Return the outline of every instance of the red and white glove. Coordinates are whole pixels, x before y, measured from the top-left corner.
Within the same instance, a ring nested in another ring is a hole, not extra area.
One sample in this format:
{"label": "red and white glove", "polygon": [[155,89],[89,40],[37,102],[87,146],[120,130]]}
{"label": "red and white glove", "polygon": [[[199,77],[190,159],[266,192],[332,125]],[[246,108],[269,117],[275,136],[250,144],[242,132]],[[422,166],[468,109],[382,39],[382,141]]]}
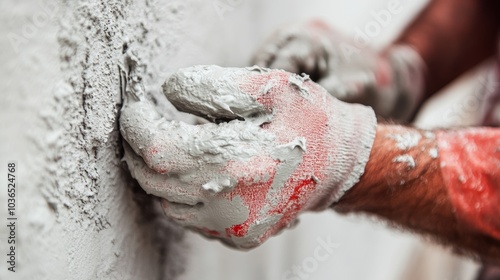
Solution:
{"label": "red and white glove", "polygon": [[252,248],[293,223],[300,212],[308,210],[317,211],[327,208],[358,182],[370,154],[376,127],[375,115],[369,107],[344,103],[333,98],[321,87],[308,78],[283,71],[258,68],[224,68],[216,66],[196,66],[179,70],[163,86],[164,93],[177,109],[203,117],[213,122],[201,125],[193,125],[164,119],[146,99],[140,90],[128,93],[121,111],[120,124],[121,132],[125,140],[125,159],[132,174],[146,192],[161,197],[165,214],[180,224],[239,248]]}
{"label": "red and white glove", "polygon": [[259,66],[283,70],[295,73],[304,73],[308,74],[332,95],[340,100],[352,103],[360,103],[373,107],[376,113],[382,116],[403,120],[407,120],[412,117],[423,96],[425,66],[423,61],[413,48],[401,45],[391,47],[382,54],[378,54],[370,48],[345,36],[329,27],[323,22],[316,20],[301,24],[291,25],[276,31],[273,35],[256,54],[254,58],[254,63]]}

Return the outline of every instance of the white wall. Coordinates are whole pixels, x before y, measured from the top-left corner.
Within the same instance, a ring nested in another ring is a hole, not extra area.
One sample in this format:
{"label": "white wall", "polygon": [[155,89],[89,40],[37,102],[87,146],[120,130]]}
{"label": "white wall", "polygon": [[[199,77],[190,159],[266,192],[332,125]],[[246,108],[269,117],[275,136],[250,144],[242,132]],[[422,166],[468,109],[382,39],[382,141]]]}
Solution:
{"label": "white wall", "polygon": [[[6,162],[16,160],[18,165],[18,186],[17,271],[15,275],[6,270],[4,256],[8,246],[4,239],[7,234],[5,209],[0,209],[0,279],[172,279],[186,266],[187,272],[179,279],[279,279],[286,271],[308,259],[318,244],[317,238],[330,238],[340,246],[309,275],[309,279],[400,279],[406,272],[419,271],[413,279],[469,279],[474,266],[426,245],[410,235],[389,230],[384,226],[358,217],[341,217],[331,212],[318,215],[305,215],[298,227],[274,238],[262,247],[250,252],[238,252],[189,233],[184,241],[180,230],[159,216],[153,200],[144,194],[131,179],[120,160],[121,152],[116,120],[120,101],[118,67],[122,60],[124,44],[137,55],[140,64],[145,66],[145,85],[164,112],[173,118],[188,119],[175,113],[159,93],[161,83],[177,68],[194,64],[247,65],[254,50],[272,31],[283,23],[315,16],[323,17],[348,34],[356,27],[363,28],[371,19],[370,12],[386,6],[385,0],[331,1],[265,0],[231,0],[234,6],[224,10],[224,0],[188,0],[84,1],[28,1],[2,0],[0,6],[0,178],[6,178]],[[405,2],[403,12],[372,41],[379,47],[390,40],[424,2],[416,0],[410,4]],[[0,206],[6,201],[5,185],[0,185]],[[187,248],[188,256],[185,262],[182,254]]]}
{"label": "white wall", "polygon": [[[171,279],[182,270],[182,231],[175,228],[157,213],[152,199],[144,194],[131,179],[120,160],[122,151],[117,126],[117,115],[120,103],[118,64],[122,62],[124,45],[138,57],[139,64],[145,66],[145,84],[155,98],[159,98],[160,85],[168,75],[177,68],[195,63],[223,63],[238,57],[241,44],[252,39],[235,40],[227,35],[228,27],[222,23],[208,1],[156,1],[152,0],[122,1],[97,0],[93,1],[25,1],[5,0],[0,2],[0,128],[0,177],[6,178],[8,160],[16,160],[18,165],[16,255],[17,253],[16,274],[6,270],[7,241],[6,214],[7,191],[5,183],[0,186],[0,279]],[[250,32],[252,25],[249,18],[236,19],[239,35]],[[165,111],[173,116],[172,108],[164,106]],[[219,28],[221,33],[213,35]]]}

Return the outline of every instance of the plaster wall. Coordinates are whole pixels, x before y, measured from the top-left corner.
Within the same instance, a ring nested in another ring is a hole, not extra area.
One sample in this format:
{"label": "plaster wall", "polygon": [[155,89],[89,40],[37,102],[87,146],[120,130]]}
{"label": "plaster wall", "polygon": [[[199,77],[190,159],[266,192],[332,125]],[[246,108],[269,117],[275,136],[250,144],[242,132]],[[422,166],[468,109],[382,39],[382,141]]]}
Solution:
{"label": "plaster wall", "polygon": [[[189,117],[175,113],[159,93],[160,86],[169,74],[180,67],[198,63],[227,63],[244,57],[242,49],[251,39],[240,35],[251,32],[252,26],[248,12],[234,20],[236,26],[224,25],[224,15],[209,1],[162,1],[148,0],[126,1],[60,1],[56,0],[22,1],[5,0],[0,2],[0,128],[0,157],[2,178],[7,176],[7,162],[15,161],[17,165],[16,230],[16,273],[7,270],[6,255],[10,246],[5,239],[9,233],[6,227],[7,184],[3,185],[0,192],[1,245],[0,279],[172,279],[183,270],[183,256],[182,231],[169,223],[160,215],[152,198],[146,195],[130,177],[121,159],[122,152],[117,124],[118,112],[121,104],[119,65],[124,65],[124,56],[133,54],[143,72],[144,83],[152,98],[168,117],[192,121]],[[242,40],[233,40],[227,33],[236,29]]]}

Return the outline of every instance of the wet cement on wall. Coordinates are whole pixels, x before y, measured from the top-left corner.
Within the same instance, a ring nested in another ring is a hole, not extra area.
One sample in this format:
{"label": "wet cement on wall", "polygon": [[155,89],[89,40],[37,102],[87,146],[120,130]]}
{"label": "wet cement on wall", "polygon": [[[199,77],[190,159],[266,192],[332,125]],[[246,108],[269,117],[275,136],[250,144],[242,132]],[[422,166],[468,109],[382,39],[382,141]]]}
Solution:
{"label": "wet cement on wall", "polygon": [[[120,67],[127,72],[130,66],[126,57],[134,57],[134,67],[139,71],[150,98],[158,104],[167,117],[192,122],[192,118],[177,113],[162,98],[159,85],[179,66],[188,66],[202,56],[208,64],[218,60],[218,54],[205,55],[213,45],[206,44],[203,52],[195,46],[213,40],[207,37],[198,37],[193,33],[186,37],[185,30],[195,30],[204,23],[220,21],[210,4],[199,1],[158,1],[152,0],[120,1],[116,0],[72,1],[45,0],[41,1],[3,1],[0,5],[0,49],[1,133],[1,164],[6,166],[7,161],[16,160],[18,165],[17,214],[19,218],[16,238],[17,272],[13,274],[5,269],[5,263],[1,257],[0,279],[173,279],[184,270],[182,230],[165,219],[154,198],[145,194],[130,176],[122,159],[121,137],[118,132],[118,115],[121,104],[120,93]],[[0,248],[3,256],[8,244],[2,241]],[[0,200],[7,201],[6,192],[0,191]],[[2,208],[0,215],[2,221],[6,221],[6,212]],[[7,235],[6,227],[0,227],[1,236]],[[184,53],[196,54],[192,58],[182,57]],[[6,177],[6,168],[2,168],[0,175]]]}

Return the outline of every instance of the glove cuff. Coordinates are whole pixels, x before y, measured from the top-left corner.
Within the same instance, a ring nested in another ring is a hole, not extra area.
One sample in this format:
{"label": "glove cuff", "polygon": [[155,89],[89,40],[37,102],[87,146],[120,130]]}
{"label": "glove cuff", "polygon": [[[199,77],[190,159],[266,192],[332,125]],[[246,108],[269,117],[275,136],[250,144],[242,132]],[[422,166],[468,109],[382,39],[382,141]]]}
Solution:
{"label": "glove cuff", "polygon": [[369,159],[375,137],[377,122],[373,108],[357,104],[349,104],[338,100],[334,100],[334,106],[335,110],[331,119],[332,134],[332,144],[335,148],[334,153],[329,158],[331,168],[328,171],[330,176],[328,180],[319,183],[317,187],[317,199],[310,204],[309,210],[318,211],[324,210],[340,199],[343,195],[359,181],[365,170],[366,165]]}

